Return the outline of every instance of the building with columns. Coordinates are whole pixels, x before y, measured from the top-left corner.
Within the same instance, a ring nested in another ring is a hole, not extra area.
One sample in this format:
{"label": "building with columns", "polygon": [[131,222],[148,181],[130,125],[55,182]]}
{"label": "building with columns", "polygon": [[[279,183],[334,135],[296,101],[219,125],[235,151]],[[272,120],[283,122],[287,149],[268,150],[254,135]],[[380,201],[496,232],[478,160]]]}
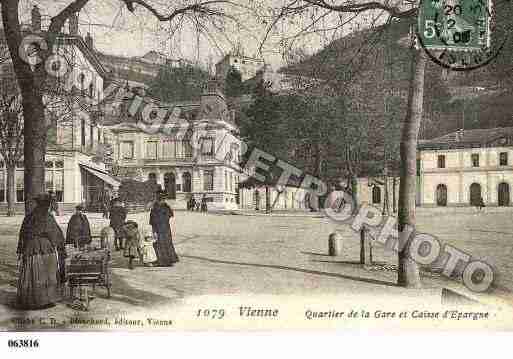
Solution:
{"label": "building with columns", "polygon": [[419,141],[418,152],[418,185],[417,204],[421,206],[474,206],[479,204],[481,197],[486,206],[511,206],[511,189],[513,185],[513,127],[503,128],[460,130],[434,139]]}
{"label": "building with columns", "polygon": [[167,192],[168,198],[173,204],[174,208],[185,208],[188,200],[192,195],[198,202],[205,196],[209,209],[237,209],[239,200],[238,185],[243,175],[239,166],[241,142],[238,136],[239,131],[228,110],[223,94],[219,91],[215,82],[209,82],[198,103],[183,103],[167,107],[168,112],[177,116],[161,125],[158,131],[149,131],[140,125],[142,120],[132,122],[127,121],[108,127],[113,145],[114,159],[120,178],[129,177],[142,181],[154,180]]}

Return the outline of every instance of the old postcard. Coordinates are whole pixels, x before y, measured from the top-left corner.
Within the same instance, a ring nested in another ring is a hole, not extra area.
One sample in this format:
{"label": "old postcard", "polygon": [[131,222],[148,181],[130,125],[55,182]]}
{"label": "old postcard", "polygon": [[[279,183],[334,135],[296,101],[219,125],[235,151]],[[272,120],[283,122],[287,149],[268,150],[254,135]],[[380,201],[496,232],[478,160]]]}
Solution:
{"label": "old postcard", "polygon": [[[510,331],[513,327],[513,82],[513,3],[503,0],[402,0],[380,1],[312,0],[172,0],[0,0],[0,332],[43,332],[231,330],[246,331],[286,329],[315,330],[365,329]],[[12,339],[9,347],[32,347],[37,342]]]}

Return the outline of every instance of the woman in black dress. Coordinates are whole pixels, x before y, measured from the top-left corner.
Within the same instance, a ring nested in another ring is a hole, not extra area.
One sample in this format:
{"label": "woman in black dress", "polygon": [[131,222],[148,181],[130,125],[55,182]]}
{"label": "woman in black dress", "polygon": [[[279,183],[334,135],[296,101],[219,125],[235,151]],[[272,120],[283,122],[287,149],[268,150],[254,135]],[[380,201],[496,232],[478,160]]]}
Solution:
{"label": "woman in black dress", "polygon": [[171,266],[179,260],[172,242],[172,234],[170,220],[174,215],[173,211],[164,200],[166,194],[161,190],[157,192],[158,199],[152,207],[150,214],[150,224],[152,227],[153,232],[157,234],[157,240],[155,246],[158,262],[160,266]]}

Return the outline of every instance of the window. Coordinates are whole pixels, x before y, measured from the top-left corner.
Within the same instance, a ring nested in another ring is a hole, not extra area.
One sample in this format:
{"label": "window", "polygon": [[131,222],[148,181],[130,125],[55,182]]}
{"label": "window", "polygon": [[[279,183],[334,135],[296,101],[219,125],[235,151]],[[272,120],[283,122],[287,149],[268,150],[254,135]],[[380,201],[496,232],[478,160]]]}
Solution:
{"label": "window", "polygon": [[191,192],[192,188],[192,181],[191,174],[188,172],[184,172],[182,176],[183,190],[183,192]]}
{"label": "window", "polygon": [[166,158],[175,158],[176,156],[176,147],[175,149],[176,142],[172,140],[165,140],[163,143],[163,157]]}
{"label": "window", "polygon": [[212,138],[202,138],[201,143],[202,155],[209,156],[213,156],[214,154],[214,139]]}
{"label": "window", "polygon": [[148,176],[148,181],[155,183],[157,182],[157,178],[156,173],[149,173]]}
{"label": "window", "polygon": [[157,153],[158,141],[148,141],[146,144],[146,158],[151,159],[157,159]]}
{"label": "window", "polygon": [[229,171],[225,170],[225,174],[224,178],[225,176],[224,180],[225,178],[225,183],[224,187],[227,192],[228,188],[228,172]]}
{"label": "window", "polygon": [[85,123],[85,119],[82,118],[81,121],[81,146],[85,146],[86,144],[86,136]]}
{"label": "window", "polygon": [[203,190],[206,191],[213,191],[214,172],[211,170],[206,170],[204,171],[203,186]]}
{"label": "window", "polygon": [[53,174],[54,174],[53,178],[54,182],[54,191],[56,198],[57,202],[63,202],[64,186],[64,171],[62,170],[55,170]]}
{"label": "window", "polygon": [[500,166],[507,166],[508,164],[508,153],[506,152],[501,152],[499,157]]}
{"label": "window", "polygon": [[91,123],[90,126],[90,137],[89,135],[90,143],[90,147],[93,147],[94,141],[94,127]]}
{"label": "window", "polygon": [[472,154],[471,157],[472,167],[479,167],[479,154]]}
{"label": "window", "polygon": [[182,142],[183,148],[184,157],[187,158],[191,158],[193,153],[193,149],[191,144],[189,140],[187,140]]}
{"label": "window", "polygon": [[121,156],[122,159],[133,159],[134,157],[134,143],[131,141],[122,141],[121,144],[120,148]]}
{"label": "window", "polygon": [[94,90],[94,88],[92,82],[89,86],[89,97],[93,98]]}
{"label": "window", "polygon": [[230,190],[232,193],[233,189],[233,174],[234,173],[230,172],[230,178],[229,182],[230,186]]}
{"label": "window", "polygon": [[373,204],[377,204],[381,203],[381,188],[376,186],[374,186],[372,190],[372,202]]}
{"label": "window", "polygon": [[6,180],[5,176],[6,176],[5,172],[2,165],[2,167],[0,167],[0,202],[5,202],[6,200]]}
{"label": "window", "polygon": [[45,171],[45,191],[52,191],[53,193],[53,171],[49,170],[50,171]]}
{"label": "window", "polygon": [[97,133],[97,141],[99,145],[101,142],[101,130],[102,129],[98,128]]}
{"label": "window", "polygon": [[16,171],[16,201],[19,202],[24,202],[24,172],[22,171]]}
{"label": "window", "polygon": [[445,160],[445,155],[439,155],[438,158],[438,168],[444,168],[446,167]]}

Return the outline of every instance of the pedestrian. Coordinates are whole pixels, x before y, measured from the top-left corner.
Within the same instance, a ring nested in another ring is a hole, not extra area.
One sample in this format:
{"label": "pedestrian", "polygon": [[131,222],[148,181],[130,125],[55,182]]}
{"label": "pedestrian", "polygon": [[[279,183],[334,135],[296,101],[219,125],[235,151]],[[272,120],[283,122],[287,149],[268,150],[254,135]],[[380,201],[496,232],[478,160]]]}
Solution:
{"label": "pedestrian", "polygon": [[67,230],[66,237],[66,244],[73,244],[75,248],[84,249],[85,246],[91,243],[92,240],[91,235],[90,224],[86,215],[83,212],[84,206],[80,204],[75,207],[75,212],[70,219]]}
{"label": "pedestrian", "polygon": [[255,203],[255,210],[258,211],[259,211],[260,203],[260,194],[258,190],[259,189],[255,189],[254,193]]}
{"label": "pedestrian", "polygon": [[113,244],[115,240],[115,231],[109,226],[103,227],[100,233],[100,247],[103,249],[107,249],[110,251],[112,246],[112,242]]}
{"label": "pedestrian", "polygon": [[179,260],[172,242],[172,231],[170,221],[174,216],[174,212],[165,201],[165,192],[161,190],[156,192],[157,199],[154,203],[150,213],[150,218],[149,223],[152,227],[153,232],[156,233],[157,241],[156,239],[155,247],[159,266],[171,266]]}
{"label": "pedestrian", "polygon": [[49,212],[52,198],[46,193],[42,193],[35,198],[36,206],[33,211],[26,215],[20,230],[17,251],[19,267],[19,275],[17,287],[17,304],[24,309],[41,309],[53,306],[59,298],[59,291],[64,283],[65,279],[64,264],[66,255],[64,235],[54,218]]}
{"label": "pedestrian", "polygon": [[479,202],[478,207],[480,211],[485,207],[485,205],[483,197],[481,196],[479,200]]}
{"label": "pedestrian", "polygon": [[203,196],[201,200],[201,212],[207,212],[208,208],[207,205],[206,196],[204,193]]}
{"label": "pedestrian", "polygon": [[114,229],[115,233],[115,239],[114,243],[116,252],[120,250],[120,249],[124,249],[124,245],[123,241],[124,235],[123,226],[126,220],[127,214],[127,210],[122,206],[122,202],[117,198],[113,200],[113,205],[110,211],[110,226]]}
{"label": "pedestrian", "polygon": [[110,198],[109,198],[108,194],[105,194],[102,201],[102,206],[103,218],[108,219],[109,217]]}
{"label": "pedestrian", "polygon": [[48,195],[50,196],[50,206],[49,210],[51,214],[55,217],[60,215],[57,201],[55,195],[53,191],[48,191]]}
{"label": "pedestrian", "polygon": [[141,241],[142,239],[141,245],[142,259],[143,265],[148,267],[152,267],[157,260],[156,253],[154,247],[156,239],[156,235],[153,233],[153,229],[149,224],[149,216],[147,216],[143,222],[139,223],[139,228],[141,235]]}
{"label": "pedestrian", "polygon": [[123,253],[124,257],[128,258],[128,269],[134,269],[133,262],[134,258],[141,258],[141,237],[138,226],[137,222],[133,221],[127,221],[123,227],[124,232],[124,236],[126,240]]}

